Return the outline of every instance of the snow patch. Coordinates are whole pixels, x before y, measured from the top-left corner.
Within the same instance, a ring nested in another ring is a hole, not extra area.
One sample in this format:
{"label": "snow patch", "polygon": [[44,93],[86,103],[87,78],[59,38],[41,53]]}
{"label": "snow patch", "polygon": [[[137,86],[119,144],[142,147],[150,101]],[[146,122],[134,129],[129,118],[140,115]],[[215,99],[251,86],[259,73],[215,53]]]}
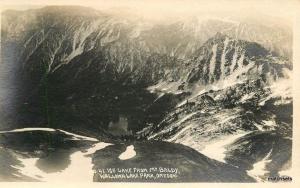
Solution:
{"label": "snow patch", "polygon": [[276,126],[276,122],[273,120],[263,120],[262,123],[263,121],[264,125],[271,127],[272,127]]}
{"label": "snow patch", "polygon": [[[237,68],[233,73],[223,79],[220,80],[216,82],[212,85],[207,85],[204,89],[203,86],[199,86],[198,89],[195,89],[190,97],[186,99],[177,105],[176,107],[180,107],[186,104],[186,100],[191,101],[193,101],[196,97],[201,95],[210,90],[216,91],[225,89],[232,86],[242,83],[246,80],[240,79],[238,79],[236,78],[244,73],[246,73],[255,65],[254,62],[250,62],[248,65],[241,67]],[[243,100],[247,99],[249,96],[249,98],[254,96],[254,92],[252,95],[246,96],[245,97]]]}
{"label": "snow patch", "polygon": [[53,173],[47,173],[39,169],[36,164],[39,158],[19,158],[23,166],[22,167],[18,166],[14,166],[14,168],[17,168],[21,174],[25,175],[37,180],[47,182],[60,182],[64,181],[87,182],[92,182],[94,173],[92,161],[91,157],[86,156],[92,154],[96,151],[104,148],[112,144],[108,143],[100,142],[90,147],[86,152],[78,151],[71,154],[70,158],[71,162],[69,166],[65,169],[61,171]]}
{"label": "snow patch", "polygon": [[[173,128],[171,127],[177,127],[181,125],[183,123],[189,119],[194,115],[198,113],[199,112],[195,112],[191,113],[185,116],[178,121],[174,124],[171,125],[169,129],[163,131],[158,133],[156,133],[150,136],[148,139],[152,139],[156,137],[156,136],[161,134],[172,130]],[[192,124],[188,126],[187,126],[182,129],[176,134],[175,135],[175,136],[167,140],[167,141],[171,142],[178,138],[181,134],[193,126],[193,124]]]}
{"label": "snow patch", "polygon": [[213,55],[212,55],[209,66],[209,72],[210,72],[209,76],[209,80],[212,80],[214,77],[214,73],[216,60],[217,52],[217,47],[218,47],[216,43],[214,46],[213,44],[212,51]]}
{"label": "snow patch", "polygon": [[253,92],[254,93],[250,93],[243,96],[240,100],[241,103],[243,103],[250,99],[254,97],[255,93]]}
{"label": "snow patch", "polygon": [[134,146],[132,145],[128,146],[127,145],[125,152],[124,151],[121,155],[120,153],[119,159],[122,160],[127,160],[134,157],[136,154],[135,149],[134,151]]}
{"label": "snow patch", "polygon": [[[180,130],[175,136],[168,140],[166,141],[171,142],[175,140],[183,133],[187,130],[191,128],[193,125],[192,123],[191,125],[189,125]],[[180,125],[185,122],[185,121],[189,119],[196,114],[198,113],[196,112],[192,112],[194,113],[191,113],[187,115],[181,119],[176,123],[176,127]]]}
{"label": "snow patch", "polygon": [[8,133],[19,132],[23,132],[36,131],[40,131],[53,132],[57,130],[50,128],[44,128],[40,127],[36,128],[32,127],[33,128],[24,128],[16,129],[8,131],[0,131],[0,133]]}
{"label": "snow patch", "polygon": [[59,129],[58,130],[68,135],[72,136],[77,140],[85,140],[98,142],[99,140],[95,138],[88,137],[79,135],[77,134],[72,133]]}
{"label": "snow patch", "polygon": [[223,78],[225,75],[225,69],[226,59],[227,49],[226,51],[229,42],[229,38],[227,36],[224,42],[224,46],[221,58],[221,67],[220,65],[221,74],[220,78]]}
{"label": "snow patch", "polygon": [[280,98],[273,104],[278,105],[283,104],[287,104],[292,102],[292,90],[293,76],[291,71],[287,69],[284,69],[283,72],[285,78],[281,79],[279,79],[275,82],[273,82],[271,86],[268,88],[271,90],[271,94],[262,100],[260,101],[259,105],[261,106],[265,105],[266,104],[264,103],[273,98]]}
{"label": "snow patch", "polygon": [[254,178],[258,181],[262,181],[261,177],[262,177],[267,173],[269,172],[265,169],[267,164],[272,161],[270,160],[269,159],[272,152],[272,148],[267,155],[260,161],[259,161],[254,164],[253,163],[253,168],[252,170],[248,170],[247,172],[250,176]]}
{"label": "snow patch", "polygon": [[149,87],[146,89],[152,93],[156,92],[159,91],[157,92],[170,93],[174,93],[178,92],[178,86],[182,83],[178,82],[171,82],[165,81],[161,81],[159,82],[155,85]]}
{"label": "snow patch", "polygon": [[230,67],[230,72],[231,74],[234,70],[235,66],[237,62],[238,55],[237,48],[234,52]]}
{"label": "snow patch", "polygon": [[279,176],[288,176],[293,177],[293,172],[291,167],[285,170],[282,170],[278,172]]}
{"label": "snow patch", "polygon": [[231,135],[224,139],[218,141],[212,144],[209,144],[205,146],[205,148],[200,152],[210,158],[217,160],[221,162],[226,163],[225,159],[226,155],[226,150],[227,152],[226,146],[232,143],[238,139],[249,133],[240,133],[242,134]]}

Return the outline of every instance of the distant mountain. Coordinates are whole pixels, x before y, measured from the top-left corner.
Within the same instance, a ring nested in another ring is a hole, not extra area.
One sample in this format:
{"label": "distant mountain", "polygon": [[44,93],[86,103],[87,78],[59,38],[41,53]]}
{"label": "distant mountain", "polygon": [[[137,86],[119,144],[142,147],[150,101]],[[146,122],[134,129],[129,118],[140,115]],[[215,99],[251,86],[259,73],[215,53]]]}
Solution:
{"label": "distant mountain", "polygon": [[[221,20],[205,19],[204,21],[197,18],[182,20],[172,23],[166,24],[146,22],[139,18],[125,18],[104,13],[92,9],[73,6],[69,7],[51,6],[40,9],[24,11],[7,11],[3,13],[2,31],[3,47],[10,45],[13,41],[15,50],[20,54],[18,61],[22,66],[22,78],[19,79],[25,83],[20,83],[22,96],[20,102],[28,106],[33,105],[37,112],[41,113],[45,102],[29,101],[38,99],[44,91],[46,80],[48,84],[49,98],[53,97],[55,105],[64,105],[70,100],[75,102],[75,98],[89,98],[104,95],[97,90],[103,90],[101,85],[112,81],[120,84],[131,85],[140,85],[144,88],[162,81],[169,81],[176,82],[177,86],[199,83],[206,85],[228,78],[228,82],[240,81],[244,78],[252,77],[264,79],[265,82],[284,77],[284,70],[289,69],[290,62],[255,42],[244,41],[222,33],[232,28],[237,23]],[[252,27],[246,28],[250,31]],[[99,77],[103,78],[100,82]]]}

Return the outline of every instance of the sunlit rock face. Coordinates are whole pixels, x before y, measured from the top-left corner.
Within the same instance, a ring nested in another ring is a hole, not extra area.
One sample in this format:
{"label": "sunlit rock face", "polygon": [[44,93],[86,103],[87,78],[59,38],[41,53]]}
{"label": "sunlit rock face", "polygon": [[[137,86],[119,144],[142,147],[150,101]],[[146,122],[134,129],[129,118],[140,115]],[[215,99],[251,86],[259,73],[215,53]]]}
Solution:
{"label": "sunlit rock face", "polygon": [[[211,164],[227,163],[241,169],[243,173],[241,180],[250,181],[255,180],[259,181],[270,175],[278,175],[289,166],[291,158],[292,120],[292,92],[291,31],[285,26],[275,26],[268,21],[262,20],[263,24],[252,21],[192,17],[168,22],[158,22],[130,16],[122,16],[81,7],[66,7],[52,6],[39,9],[24,11],[6,11],[2,13],[1,50],[0,86],[1,98],[0,129],[4,130],[27,127],[44,127],[63,130],[112,141],[153,140],[170,142],[186,146],[200,153],[213,160]],[[112,152],[117,156],[121,155],[120,149],[128,146],[109,146],[99,154],[101,158]],[[131,153],[138,152],[131,158],[140,157],[139,151],[146,152],[143,143],[136,148],[134,144]],[[283,151],[277,146],[287,144],[287,149]],[[159,147],[156,142],[148,147]],[[256,147],[259,139],[262,143],[260,147]],[[188,149],[183,147],[184,152],[188,154]],[[131,164],[124,160],[123,165]],[[146,156],[142,159],[149,160]]]}

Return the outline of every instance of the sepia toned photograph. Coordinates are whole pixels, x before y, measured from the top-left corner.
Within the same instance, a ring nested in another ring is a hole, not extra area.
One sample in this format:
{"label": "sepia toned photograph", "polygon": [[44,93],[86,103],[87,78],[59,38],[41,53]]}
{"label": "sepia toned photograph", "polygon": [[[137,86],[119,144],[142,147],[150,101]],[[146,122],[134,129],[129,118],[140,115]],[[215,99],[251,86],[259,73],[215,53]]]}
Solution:
{"label": "sepia toned photograph", "polygon": [[293,91],[294,23],[293,13],[289,9],[292,1],[275,1],[271,4],[261,4],[257,1],[176,1],[130,1],[94,1],[70,1],[66,4],[56,1],[29,3],[1,4],[0,120],[0,182],[87,182],[194,183],[253,183],[257,182],[290,183],[296,178],[291,172],[293,159]]}

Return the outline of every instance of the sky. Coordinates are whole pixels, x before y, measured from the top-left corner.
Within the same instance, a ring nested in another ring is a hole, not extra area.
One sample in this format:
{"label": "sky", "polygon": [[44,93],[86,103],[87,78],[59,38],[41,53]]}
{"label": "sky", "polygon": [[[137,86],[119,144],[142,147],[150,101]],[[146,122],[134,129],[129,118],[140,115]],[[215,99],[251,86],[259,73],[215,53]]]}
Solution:
{"label": "sky", "polygon": [[153,17],[151,18],[165,16],[205,14],[206,12],[213,13],[218,13],[226,11],[231,12],[236,12],[236,14],[254,14],[258,12],[272,16],[287,19],[291,19],[294,15],[295,10],[300,7],[299,4],[300,0],[42,0],[1,0],[0,3],[1,10],[8,9],[12,9],[25,10],[31,8],[39,8],[48,5],[78,5],[90,7],[100,10],[104,10],[118,8],[128,9],[128,11],[133,11],[138,14],[141,14],[146,17]]}

